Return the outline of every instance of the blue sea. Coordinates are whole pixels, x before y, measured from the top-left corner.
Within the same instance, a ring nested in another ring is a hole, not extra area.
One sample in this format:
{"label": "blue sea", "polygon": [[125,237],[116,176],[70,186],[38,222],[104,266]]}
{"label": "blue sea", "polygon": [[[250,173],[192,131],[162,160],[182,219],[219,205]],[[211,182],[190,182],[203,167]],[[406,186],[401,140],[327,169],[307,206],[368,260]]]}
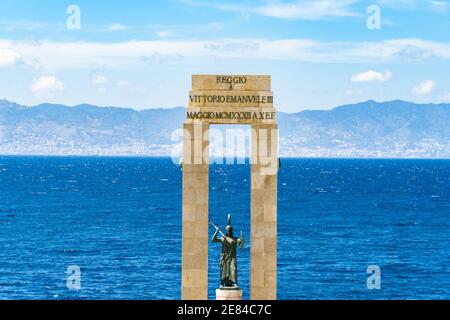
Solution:
{"label": "blue sea", "polygon": [[[169,158],[85,157],[0,157],[0,299],[179,299],[181,280],[181,198],[182,172]],[[279,175],[278,204],[278,299],[450,299],[450,160],[393,160],[283,159]],[[243,230],[247,240],[246,247],[238,253],[239,283],[247,299],[249,294],[250,198],[250,165],[214,165],[210,165],[210,219],[224,228],[227,214],[231,212],[235,231]],[[211,243],[209,250],[209,296],[214,299],[214,290],[219,284],[219,247]],[[76,265],[81,269],[81,290],[70,290],[66,284],[68,267]],[[377,265],[381,271],[381,289],[368,290],[368,265]]]}

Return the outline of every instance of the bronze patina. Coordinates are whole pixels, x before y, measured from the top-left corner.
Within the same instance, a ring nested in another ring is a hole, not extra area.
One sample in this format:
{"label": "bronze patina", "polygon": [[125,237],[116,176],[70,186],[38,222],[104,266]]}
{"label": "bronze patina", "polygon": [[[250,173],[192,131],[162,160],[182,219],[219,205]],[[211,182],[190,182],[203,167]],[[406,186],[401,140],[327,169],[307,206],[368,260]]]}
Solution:
{"label": "bronze patina", "polygon": [[222,248],[220,260],[220,270],[221,288],[226,289],[239,289],[238,283],[237,260],[236,248],[238,247],[243,248],[244,242],[243,232],[241,230],[241,234],[239,238],[233,236],[233,229],[231,225],[231,215],[228,215],[228,223],[226,227],[226,235],[222,233],[219,227],[212,223],[211,223],[216,230],[212,238],[213,243],[222,243]]}

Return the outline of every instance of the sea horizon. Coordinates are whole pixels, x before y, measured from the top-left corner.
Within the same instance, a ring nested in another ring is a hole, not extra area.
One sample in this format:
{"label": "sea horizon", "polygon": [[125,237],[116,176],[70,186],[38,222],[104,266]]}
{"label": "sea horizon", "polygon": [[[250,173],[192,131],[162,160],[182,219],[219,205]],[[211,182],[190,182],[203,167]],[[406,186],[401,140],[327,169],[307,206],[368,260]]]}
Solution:
{"label": "sea horizon", "polygon": [[[101,155],[89,154],[69,154],[65,155],[53,154],[0,154],[0,157],[43,157],[68,158],[72,157],[74,158],[78,157],[95,158],[173,158],[169,155],[136,155],[132,154],[116,155],[107,155],[99,154]],[[340,160],[445,160],[450,160],[450,158],[444,157],[440,158],[414,157],[312,157],[290,156],[279,156],[280,159],[313,159],[321,160],[319,159]],[[244,159],[246,162],[252,158],[250,157],[231,157],[234,162]],[[212,161],[222,158],[220,157],[209,157],[210,161]],[[238,165],[242,163],[231,163],[227,165]],[[224,155],[223,159],[225,160],[228,158]],[[181,156],[178,156],[177,159],[181,159]],[[228,164],[224,162],[223,164]]]}

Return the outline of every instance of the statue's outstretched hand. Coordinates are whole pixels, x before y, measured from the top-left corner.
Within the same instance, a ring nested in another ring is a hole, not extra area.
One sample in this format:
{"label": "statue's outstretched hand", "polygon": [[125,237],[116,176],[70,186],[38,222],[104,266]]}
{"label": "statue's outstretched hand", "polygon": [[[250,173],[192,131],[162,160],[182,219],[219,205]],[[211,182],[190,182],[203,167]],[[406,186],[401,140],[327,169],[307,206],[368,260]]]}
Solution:
{"label": "statue's outstretched hand", "polygon": [[239,241],[239,245],[242,250],[244,248],[245,240],[244,236],[243,231],[241,231]]}

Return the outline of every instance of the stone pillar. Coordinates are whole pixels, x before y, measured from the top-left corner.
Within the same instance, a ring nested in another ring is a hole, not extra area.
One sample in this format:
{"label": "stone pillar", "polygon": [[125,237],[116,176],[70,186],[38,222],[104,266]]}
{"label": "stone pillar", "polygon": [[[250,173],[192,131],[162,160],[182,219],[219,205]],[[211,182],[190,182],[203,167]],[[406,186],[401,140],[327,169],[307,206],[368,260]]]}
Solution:
{"label": "stone pillar", "polygon": [[184,127],[183,166],[182,216],[182,300],[206,300],[208,296],[208,207],[209,175],[208,169],[209,163],[209,125],[200,123],[186,123]]}
{"label": "stone pillar", "polygon": [[276,293],[277,259],[277,183],[278,161],[278,128],[276,124],[254,124],[252,127],[252,148],[251,171],[251,284],[251,290],[250,295],[252,300],[275,300],[277,295]]}

